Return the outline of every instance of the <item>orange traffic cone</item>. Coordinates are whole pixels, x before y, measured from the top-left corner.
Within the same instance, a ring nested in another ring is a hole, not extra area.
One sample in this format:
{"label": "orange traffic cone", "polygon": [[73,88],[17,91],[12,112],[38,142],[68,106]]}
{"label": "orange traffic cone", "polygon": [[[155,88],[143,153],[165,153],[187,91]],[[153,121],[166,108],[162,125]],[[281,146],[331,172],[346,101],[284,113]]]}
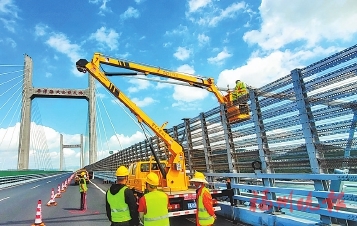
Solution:
{"label": "orange traffic cone", "polygon": [[56,197],[58,198],[61,198],[61,187],[59,183],[58,186]]}
{"label": "orange traffic cone", "polygon": [[45,226],[45,225],[42,221],[42,215],[41,200],[38,200],[37,211],[36,209],[35,223],[30,226]]}
{"label": "orange traffic cone", "polygon": [[65,192],[64,183],[62,181],[62,185],[61,192]]}
{"label": "orange traffic cone", "polygon": [[48,203],[47,202],[47,206],[56,206],[57,205],[57,201],[56,203],[55,200],[54,188],[52,188],[51,197]]}

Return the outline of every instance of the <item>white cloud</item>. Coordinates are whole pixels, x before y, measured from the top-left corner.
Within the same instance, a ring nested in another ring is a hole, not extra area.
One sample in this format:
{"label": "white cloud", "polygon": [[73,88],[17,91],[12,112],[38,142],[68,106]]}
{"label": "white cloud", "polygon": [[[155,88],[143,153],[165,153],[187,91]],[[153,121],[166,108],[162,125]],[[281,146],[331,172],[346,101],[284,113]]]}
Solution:
{"label": "white cloud", "polygon": [[9,46],[13,47],[11,48],[16,48],[17,44],[14,40],[10,38],[6,38],[5,40],[1,40],[0,38],[0,44],[2,42]]}
{"label": "white cloud", "polygon": [[145,97],[144,99],[140,100],[137,98],[132,98],[132,101],[139,107],[143,107],[153,104],[151,103],[159,102],[150,97]]}
{"label": "white cloud", "polygon": [[[108,145],[112,150],[121,150],[121,146],[124,149],[134,144],[142,141],[145,139],[145,135],[141,132],[140,131],[136,131],[135,133],[129,136],[122,134],[118,134],[111,136],[109,140]],[[103,146],[106,146],[106,144],[103,144]]]}
{"label": "white cloud", "polygon": [[189,13],[194,12],[200,9],[200,8],[204,8],[205,7],[212,2],[210,1],[212,0],[189,0],[188,4],[189,8]]}
{"label": "white cloud", "polygon": [[37,24],[35,27],[35,35],[38,36],[43,36],[47,34],[47,31],[46,31],[48,28],[48,26],[41,24]]}
{"label": "white cloud", "polygon": [[95,93],[97,94],[95,94],[97,98],[102,99],[103,99],[107,98],[106,94],[101,93],[97,92]]}
{"label": "white cloud", "polygon": [[191,50],[184,47],[178,47],[177,51],[174,54],[175,57],[180,60],[185,60],[189,58],[191,53]]}
{"label": "white cloud", "polygon": [[89,3],[96,4],[102,3],[101,4],[101,6],[99,8],[100,10],[98,14],[103,16],[104,14],[104,12],[111,12],[111,9],[107,7],[107,3],[111,1],[109,0],[89,0]]}
{"label": "white cloud", "polygon": [[116,31],[112,29],[108,29],[105,27],[101,27],[94,33],[90,35],[90,39],[93,39],[100,43],[100,44],[108,46],[111,50],[116,50],[118,47],[118,39],[120,36],[120,34],[116,32]]}
{"label": "white cloud", "polygon": [[135,2],[135,3],[139,4],[144,2],[146,0],[134,0]]}
{"label": "white cloud", "polygon": [[198,40],[200,45],[205,45],[206,44],[210,41],[210,37],[209,37],[204,34],[199,34],[198,36]]}
{"label": "white cloud", "polygon": [[13,0],[1,0],[0,3],[0,15],[3,14],[3,15],[5,14],[10,15],[16,18],[18,18],[18,14],[17,14],[19,10],[17,6],[14,4]]}
{"label": "white cloud", "polygon": [[177,101],[189,102],[193,102],[198,100],[202,100],[206,98],[208,96],[209,92],[205,89],[201,89],[196,87],[192,87],[182,86],[177,85],[174,89],[173,99]]}
{"label": "white cloud", "polygon": [[162,82],[158,82],[156,86],[155,85],[155,89],[158,89],[169,88],[173,87],[173,85],[169,83],[165,83],[166,81],[171,82],[169,81],[175,82],[171,79],[167,79],[169,80],[162,80]]}
{"label": "white cloud", "polygon": [[179,67],[177,69],[178,72],[186,73],[192,75],[196,72],[195,71],[194,68],[187,64],[183,64],[185,65],[182,65]]}
{"label": "white cloud", "polygon": [[226,8],[226,9],[220,11],[218,16],[215,16],[209,19],[208,24],[210,26],[215,26],[221,21],[227,18],[234,18],[237,16],[237,12],[245,8],[245,3],[243,2],[239,2],[241,3],[234,3]]}
{"label": "white cloud", "polygon": [[79,58],[80,60],[80,54],[78,53],[80,48],[80,46],[76,44],[71,44],[70,40],[65,35],[61,33],[51,35],[46,42],[49,46],[53,48],[59,52],[65,54],[70,58],[72,62],[76,62]]}
{"label": "white cloud", "polygon": [[195,102],[188,102],[178,101],[172,104],[173,109],[174,108],[182,111],[191,111],[193,110],[198,111],[202,111],[202,108],[198,107],[201,105],[199,103]]}
{"label": "white cloud", "polygon": [[[60,160],[60,133],[51,128],[31,122],[31,137],[29,163],[29,168],[38,168],[51,167],[58,169]],[[18,151],[18,146],[20,130],[20,123],[17,123],[15,126],[6,128],[7,129],[0,128],[0,136],[1,140],[0,145],[0,151],[1,155],[0,164],[0,169],[17,169]],[[64,154],[65,166],[79,166],[79,157],[79,149],[66,149],[63,150]],[[71,135],[63,134],[63,144],[80,144],[80,135],[78,134]],[[34,139],[38,139],[38,136],[44,136],[45,144],[41,144],[40,151],[38,146],[38,142],[33,142]]]}
{"label": "white cloud", "polygon": [[216,64],[220,65],[223,64],[224,60],[232,56],[233,55],[229,53],[225,47],[221,52],[218,53],[216,57],[212,57],[208,58],[208,62],[212,64]]}
{"label": "white cloud", "polygon": [[217,6],[213,4],[209,4],[206,1],[203,3],[207,3],[203,6],[207,7],[211,7],[210,8],[204,11],[200,11],[200,13],[192,14],[187,14],[188,19],[200,25],[213,26],[211,27],[217,26],[218,23],[229,18],[233,19],[237,17],[238,13],[241,11],[247,13],[248,13],[247,5],[243,2],[235,3],[233,3],[226,8],[225,9],[221,9],[217,8]]}
{"label": "white cloud", "polygon": [[178,26],[179,27],[170,31],[166,31],[165,34],[166,35],[174,35],[174,36],[187,34],[189,30],[188,27],[181,24]]}
{"label": "white cloud", "polygon": [[[137,92],[141,90],[144,90],[150,87],[150,82],[146,80],[142,79],[130,79],[129,82],[130,83],[135,85],[130,87],[129,86],[128,91],[129,93],[133,93]],[[145,76],[139,76],[137,77],[145,78]]]}
{"label": "white cloud", "polygon": [[[202,89],[195,87],[183,86],[179,85],[175,85],[174,88],[173,99],[177,101],[173,106],[180,106],[181,108],[181,102],[194,102],[198,100],[202,100],[207,97],[209,93],[206,89]],[[186,64],[184,64],[177,69],[178,72],[181,72],[193,75],[195,72],[194,68]]]}
{"label": "white cloud", "polygon": [[0,20],[4,25],[5,28],[11,32],[15,33],[15,27],[16,23],[15,20],[10,20],[12,19],[8,20],[3,18],[0,18]]}
{"label": "white cloud", "polygon": [[337,39],[346,40],[351,40],[357,31],[356,23],[357,19],[356,8],[357,10],[357,1],[353,0],[330,1],[318,0],[311,1],[307,0],[294,1],[294,3],[287,5],[285,0],[276,0],[272,1],[262,0],[260,11],[262,23],[260,30],[253,30],[246,33],[243,38],[248,44],[256,44],[266,50],[275,50],[283,47],[290,43],[298,41],[305,41],[308,47],[312,47],[321,41],[332,41]]}
{"label": "white cloud", "polygon": [[139,11],[136,9],[132,7],[129,7],[124,13],[120,15],[120,18],[124,20],[130,18],[138,18],[140,15]]}
{"label": "white cloud", "polygon": [[291,70],[295,68],[299,68],[303,67],[303,62],[313,59],[317,56],[327,56],[338,51],[339,49],[332,47],[325,49],[319,47],[309,50],[303,50],[292,52],[290,50],[280,51],[275,51],[268,55],[260,56],[260,52],[253,53],[252,55],[248,60],[246,64],[238,68],[229,70],[228,69],[221,72],[218,79],[217,84],[218,87],[227,87],[227,84],[232,89],[236,80],[239,79],[245,82],[249,85],[258,88],[280,78],[289,74]]}
{"label": "white cloud", "polygon": [[167,42],[163,44],[163,47],[168,47],[172,46],[172,42]]}

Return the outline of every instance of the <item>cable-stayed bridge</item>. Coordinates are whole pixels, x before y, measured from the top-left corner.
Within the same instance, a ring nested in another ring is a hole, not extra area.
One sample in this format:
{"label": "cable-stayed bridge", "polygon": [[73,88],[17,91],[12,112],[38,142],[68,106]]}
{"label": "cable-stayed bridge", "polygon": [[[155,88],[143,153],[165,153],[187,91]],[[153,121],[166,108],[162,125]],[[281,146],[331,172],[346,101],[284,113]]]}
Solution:
{"label": "cable-stayed bridge", "polygon": [[[223,207],[223,214],[227,216],[232,215],[244,222],[256,225],[311,225],[317,222],[324,224],[354,225],[357,220],[357,215],[354,210],[357,198],[353,189],[357,180],[356,169],[356,125],[357,45],[349,48],[306,67],[298,69],[292,69],[291,73],[275,81],[257,89],[250,89],[248,100],[252,116],[250,120],[234,125],[226,124],[222,117],[225,113],[224,106],[219,106],[167,129],[168,133],[184,146],[187,167],[191,172],[198,170],[206,172],[213,186],[220,185],[217,181],[220,177],[231,177],[237,203],[235,208]],[[86,168],[102,176],[109,175],[120,164],[128,164],[135,161],[149,159],[149,143],[153,144],[160,158],[166,158],[168,154],[166,148],[157,137],[153,136],[98,161],[87,161]],[[1,89],[3,98],[21,98],[22,94],[15,89]],[[252,203],[253,199],[259,204],[263,203],[270,208],[264,209],[259,207],[244,206],[247,202]],[[38,161],[47,164],[49,158],[45,151],[39,151],[42,157]],[[14,81],[21,85],[20,80],[6,80],[0,84],[7,84]],[[252,168],[252,162],[261,162],[261,167]],[[16,108],[8,107],[8,113],[3,115],[17,115],[9,112]],[[248,191],[260,191],[260,196]],[[289,203],[281,201],[284,197],[288,199]],[[6,102],[0,106],[10,106]],[[334,192],[339,195],[331,197]],[[41,143],[36,140],[33,144]]]}

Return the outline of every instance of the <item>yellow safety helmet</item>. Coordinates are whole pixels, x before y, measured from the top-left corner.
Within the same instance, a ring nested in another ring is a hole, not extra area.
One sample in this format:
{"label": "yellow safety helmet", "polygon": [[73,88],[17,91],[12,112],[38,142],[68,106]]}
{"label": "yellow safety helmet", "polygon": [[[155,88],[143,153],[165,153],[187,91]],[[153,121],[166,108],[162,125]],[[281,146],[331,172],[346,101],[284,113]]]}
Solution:
{"label": "yellow safety helmet", "polygon": [[128,169],[124,166],[120,166],[116,171],[116,174],[114,174],[118,177],[124,177],[129,175],[129,173]]}
{"label": "yellow safety helmet", "polygon": [[80,172],[82,173],[79,175],[83,176],[87,174],[85,172]]}
{"label": "yellow safety helmet", "polygon": [[146,179],[146,183],[147,183],[154,186],[158,186],[159,184],[159,179],[158,175],[152,172],[151,172],[147,175]]}
{"label": "yellow safety helmet", "polygon": [[204,174],[200,172],[196,171],[194,174],[193,178],[189,180],[191,181],[189,182],[199,182],[203,183],[208,184],[207,180],[205,178]]}

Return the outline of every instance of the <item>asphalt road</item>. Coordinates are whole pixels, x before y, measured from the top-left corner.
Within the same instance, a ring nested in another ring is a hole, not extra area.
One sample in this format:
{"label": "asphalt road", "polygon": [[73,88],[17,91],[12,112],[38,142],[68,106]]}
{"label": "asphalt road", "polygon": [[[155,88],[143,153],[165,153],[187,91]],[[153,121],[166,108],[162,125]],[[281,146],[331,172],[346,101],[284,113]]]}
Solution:
{"label": "asphalt road", "polygon": [[[42,221],[48,226],[106,226],[110,225],[105,213],[105,192],[110,186],[110,184],[102,184],[101,180],[94,179],[88,186],[87,199],[88,209],[84,211],[79,211],[80,201],[80,197],[78,185],[74,185],[73,181],[63,194],[61,198],[55,198],[57,206],[45,206],[50,199],[52,187],[57,194],[57,186],[69,178],[71,174],[65,174],[44,179],[35,182],[21,185],[16,187],[0,190],[0,225],[12,226],[28,226],[35,223],[35,217],[38,200],[42,200]],[[192,216],[183,216],[170,218],[170,225],[175,226],[194,226],[195,218]],[[214,225],[229,226],[238,225],[229,220],[219,217]]]}

